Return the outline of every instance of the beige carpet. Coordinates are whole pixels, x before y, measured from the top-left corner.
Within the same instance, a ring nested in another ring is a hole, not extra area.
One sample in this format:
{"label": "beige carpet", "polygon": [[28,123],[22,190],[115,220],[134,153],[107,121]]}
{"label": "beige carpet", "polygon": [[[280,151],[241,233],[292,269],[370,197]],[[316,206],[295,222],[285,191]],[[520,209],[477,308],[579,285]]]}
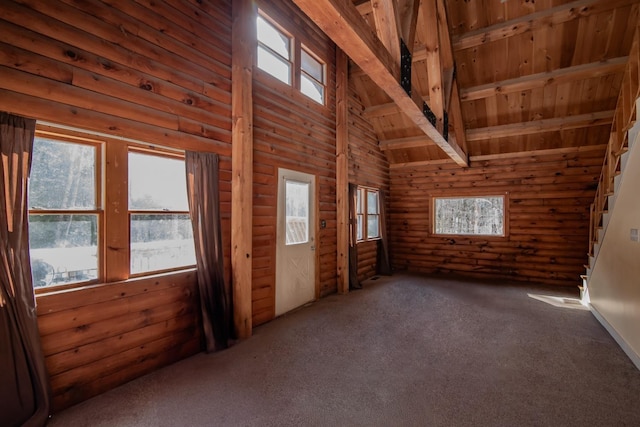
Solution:
{"label": "beige carpet", "polygon": [[577,297],[572,292],[531,286],[480,283],[415,276],[399,275],[365,283],[364,289],[345,296],[334,295],[255,329],[253,337],[223,352],[209,355],[201,354],[154,373],[60,413],[51,421],[50,426],[472,426],[640,426],[640,372],[589,312],[552,305],[528,295],[562,298]]}

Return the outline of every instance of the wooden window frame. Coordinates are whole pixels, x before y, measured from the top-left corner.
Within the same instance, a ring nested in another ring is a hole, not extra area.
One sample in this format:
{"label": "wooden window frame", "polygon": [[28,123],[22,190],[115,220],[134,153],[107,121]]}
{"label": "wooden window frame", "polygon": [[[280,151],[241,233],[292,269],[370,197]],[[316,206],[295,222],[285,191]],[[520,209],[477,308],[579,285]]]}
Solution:
{"label": "wooden window frame", "polygon": [[[191,265],[134,274],[130,274],[130,215],[139,211],[130,211],[128,204],[128,153],[135,152],[184,160],[184,151],[101,134],[97,135],[88,131],[47,124],[38,123],[35,132],[36,137],[96,147],[95,183],[96,187],[96,209],[79,211],[36,209],[29,209],[29,214],[85,214],[98,216],[98,279],[34,288],[34,294],[39,295],[70,289],[79,289],[91,285],[108,284],[193,269],[195,265]],[[188,211],[162,211],[163,214],[188,214]],[[141,213],[152,214],[156,211],[142,210]]]}
{"label": "wooden window frame", "polygon": [[[507,191],[502,193],[491,193],[456,195],[432,195],[430,204],[431,210],[430,231],[433,236],[442,237],[456,237],[488,239],[493,239],[502,240],[509,237],[509,194]],[[485,198],[489,198],[490,197],[498,197],[503,199],[503,234],[465,234],[457,233],[449,234],[436,232],[436,199],[462,199]]]}
{"label": "wooden window frame", "polygon": [[[357,239],[356,243],[360,243],[372,241],[376,241],[381,239],[380,224],[380,190],[376,188],[363,186],[357,186],[357,197],[361,197],[361,212],[357,208],[357,202],[356,205],[356,226],[358,229],[362,228],[362,239]],[[377,194],[378,210],[377,208],[378,224],[378,235],[375,237],[368,237],[368,218],[370,214],[368,212],[368,193],[373,193]]]}

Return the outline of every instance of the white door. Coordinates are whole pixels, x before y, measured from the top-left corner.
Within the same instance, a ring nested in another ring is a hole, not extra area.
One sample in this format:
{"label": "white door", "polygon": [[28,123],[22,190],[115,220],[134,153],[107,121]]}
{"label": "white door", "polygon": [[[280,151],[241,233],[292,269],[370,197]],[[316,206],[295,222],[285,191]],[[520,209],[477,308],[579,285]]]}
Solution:
{"label": "white door", "polygon": [[277,237],[275,303],[275,314],[278,316],[315,299],[315,192],[315,176],[299,172],[279,168],[277,222]]}

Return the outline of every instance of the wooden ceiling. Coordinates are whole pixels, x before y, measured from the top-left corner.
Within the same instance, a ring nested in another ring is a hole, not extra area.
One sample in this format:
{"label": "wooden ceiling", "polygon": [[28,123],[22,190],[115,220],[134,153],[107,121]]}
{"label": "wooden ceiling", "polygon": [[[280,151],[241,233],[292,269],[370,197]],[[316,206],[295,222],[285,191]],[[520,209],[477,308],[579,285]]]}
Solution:
{"label": "wooden ceiling", "polygon": [[[537,154],[540,150],[566,152],[603,148],[607,144],[628,52],[640,18],[640,0],[371,0],[293,0],[351,57],[350,77],[366,108],[366,112],[393,167],[400,167],[438,162],[455,162],[462,166],[487,159]],[[402,88],[400,39],[406,42],[412,54],[411,93],[407,94]],[[421,108],[423,99],[437,118],[433,123],[426,121]],[[443,131],[448,120],[448,132]]]}

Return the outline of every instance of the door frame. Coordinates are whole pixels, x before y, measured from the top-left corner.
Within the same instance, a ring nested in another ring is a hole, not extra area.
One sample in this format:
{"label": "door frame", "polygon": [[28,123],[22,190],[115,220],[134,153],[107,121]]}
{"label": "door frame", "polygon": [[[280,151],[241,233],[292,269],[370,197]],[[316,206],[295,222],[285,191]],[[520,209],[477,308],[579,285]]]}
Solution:
{"label": "door frame", "polygon": [[[320,225],[319,188],[319,180],[316,174],[307,172],[300,170],[289,169],[284,167],[277,167],[277,174],[276,197],[276,213],[275,217],[276,229],[274,281],[273,298],[273,313],[274,317],[279,316],[286,313],[276,315],[276,288],[278,280],[278,238],[281,231],[279,214],[280,205],[283,201],[283,195],[280,190],[281,182],[287,178],[287,174],[291,175],[302,174],[313,177],[313,183],[312,187],[313,191],[313,218],[309,226],[310,230],[313,228],[315,248],[313,257],[314,269],[314,299],[309,302],[317,301],[320,297],[320,233],[321,229]],[[295,178],[289,178],[295,182]]]}

